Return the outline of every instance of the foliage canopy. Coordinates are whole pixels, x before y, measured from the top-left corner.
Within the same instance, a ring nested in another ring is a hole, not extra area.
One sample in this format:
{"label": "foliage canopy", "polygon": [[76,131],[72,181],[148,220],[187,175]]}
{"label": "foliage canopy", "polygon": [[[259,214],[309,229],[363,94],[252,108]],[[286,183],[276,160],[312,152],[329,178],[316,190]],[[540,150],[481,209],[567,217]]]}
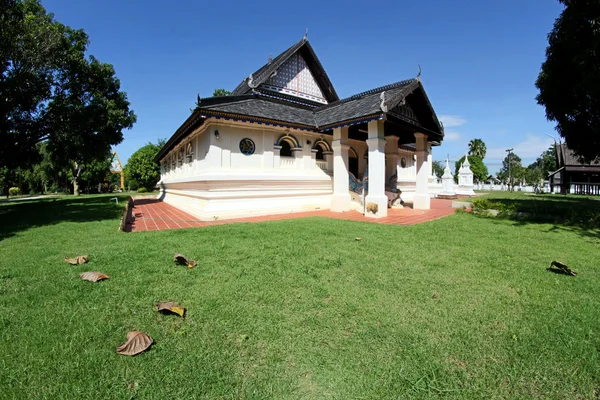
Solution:
{"label": "foliage canopy", "polygon": [[569,148],[588,160],[592,160],[600,155],[600,64],[599,60],[600,48],[600,3],[596,0],[558,0],[566,6],[560,16],[556,19],[553,29],[548,36],[549,45],[546,50],[546,61],[542,64],[541,71],[536,82],[539,93],[536,98],[538,104],[544,106],[548,120],[556,122],[556,130],[565,140]]}

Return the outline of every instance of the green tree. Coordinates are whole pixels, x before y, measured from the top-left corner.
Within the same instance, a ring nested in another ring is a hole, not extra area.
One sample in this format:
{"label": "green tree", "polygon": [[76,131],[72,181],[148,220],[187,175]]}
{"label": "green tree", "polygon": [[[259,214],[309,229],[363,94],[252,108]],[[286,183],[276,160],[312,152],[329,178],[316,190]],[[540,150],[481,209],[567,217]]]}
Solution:
{"label": "green tree", "polygon": [[41,142],[47,143],[51,155],[57,164],[71,169],[73,179],[74,193],[78,194],[78,181],[84,165],[103,161],[110,147],[121,142],[123,138],[122,130],[131,128],[136,119],[135,115],[129,108],[129,104],[111,65],[101,63],[92,56],[86,57],[88,37],[83,30],[76,30],[55,21],[52,14],[48,14],[38,0],[0,0],[0,18],[2,25],[0,32],[0,91],[4,101],[0,109],[0,167],[25,168],[39,160],[40,153],[35,148]]}
{"label": "green tree", "polygon": [[556,171],[557,167],[556,152],[556,148],[553,144],[537,158],[536,161],[531,164],[526,168],[525,175],[525,179],[528,184],[540,184],[544,180],[548,179],[549,173]]}
{"label": "green tree", "polygon": [[160,143],[163,141],[159,141],[159,144],[156,144],[149,143],[136,151],[129,159],[124,169],[125,178],[129,181],[135,181],[133,186],[138,185],[149,191],[153,190],[160,177],[160,165],[154,160],[161,147]]}
{"label": "green tree", "polygon": [[[479,182],[485,181],[488,176],[488,169],[480,158],[476,156],[468,156],[471,171],[473,172],[474,182],[478,183]],[[465,160],[465,156],[462,156],[455,164],[455,182],[457,182],[460,168]]]}
{"label": "green tree", "polygon": [[547,120],[556,122],[556,129],[565,140],[569,148],[588,160],[592,160],[600,155],[600,64],[598,56],[600,52],[600,3],[596,0],[558,0],[566,6],[555,22],[553,29],[548,36],[549,45],[546,50],[546,58],[536,82],[539,93],[536,98],[538,104],[545,106]]}
{"label": "green tree", "polygon": [[478,157],[482,161],[485,157],[487,150],[486,146],[482,139],[471,139],[468,144],[469,148],[469,155]]}
{"label": "green tree", "polygon": [[523,180],[525,176],[525,169],[523,168],[521,159],[517,154],[511,153],[505,157],[503,161],[503,165],[501,169],[497,174],[498,179],[508,184],[511,190],[513,190],[515,185]]}
{"label": "green tree", "polygon": [[222,97],[231,95],[231,92],[222,88],[216,88],[213,93],[213,97]]}
{"label": "green tree", "polygon": [[433,161],[432,166],[433,170],[433,174],[439,178],[440,178],[443,176],[444,172],[444,167],[441,161]]}

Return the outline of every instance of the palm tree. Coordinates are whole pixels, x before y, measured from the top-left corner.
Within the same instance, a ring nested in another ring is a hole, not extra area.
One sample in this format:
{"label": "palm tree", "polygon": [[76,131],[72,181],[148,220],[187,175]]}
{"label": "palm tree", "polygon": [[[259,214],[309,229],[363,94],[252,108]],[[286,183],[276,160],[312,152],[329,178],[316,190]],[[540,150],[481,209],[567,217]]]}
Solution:
{"label": "palm tree", "polygon": [[468,145],[469,147],[469,155],[478,157],[482,160],[484,159],[487,151],[485,143],[480,139],[471,139]]}

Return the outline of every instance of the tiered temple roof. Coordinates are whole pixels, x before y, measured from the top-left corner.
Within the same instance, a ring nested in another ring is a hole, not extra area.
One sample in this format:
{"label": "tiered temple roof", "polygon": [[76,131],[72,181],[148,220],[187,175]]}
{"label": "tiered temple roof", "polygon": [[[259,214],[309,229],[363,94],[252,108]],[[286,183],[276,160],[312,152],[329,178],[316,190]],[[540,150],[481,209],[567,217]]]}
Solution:
{"label": "tiered temple roof", "polygon": [[209,118],[225,119],[252,122],[299,129],[327,134],[331,134],[334,127],[350,126],[350,138],[366,140],[366,123],[371,120],[385,119],[385,135],[396,135],[400,137],[399,146],[414,144],[414,132],[426,133],[434,145],[440,143],[444,135],[443,128],[430,103],[419,77],[398,82],[366,91],[340,100],[331,82],[308,41],[305,37],[247,77],[235,88],[230,96],[200,99],[198,106],[159,152],[157,159],[161,158],[193,129]]}

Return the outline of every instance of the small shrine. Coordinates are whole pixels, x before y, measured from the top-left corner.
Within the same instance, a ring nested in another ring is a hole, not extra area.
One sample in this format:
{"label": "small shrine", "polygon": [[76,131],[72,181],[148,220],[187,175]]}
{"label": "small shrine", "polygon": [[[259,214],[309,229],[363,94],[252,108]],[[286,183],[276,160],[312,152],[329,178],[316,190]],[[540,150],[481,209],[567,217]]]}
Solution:
{"label": "small shrine", "polygon": [[437,197],[443,199],[456,199],[457,195],[454,186],[454,178],[451,171],[449,164],[449,158],[446,159],[446,164],[442,178],[442,189],[441,193],[439,193]]}
{"label": "small shrine", "polygon": [[468,154],[467,154],[463,163],[459,170],[458,185],[458,189],[456,193],[461,196],[474,196],[476,195],[473,190],[474,186],[473,181],[473,173],[470,168],[470,164],[468,158]]}

